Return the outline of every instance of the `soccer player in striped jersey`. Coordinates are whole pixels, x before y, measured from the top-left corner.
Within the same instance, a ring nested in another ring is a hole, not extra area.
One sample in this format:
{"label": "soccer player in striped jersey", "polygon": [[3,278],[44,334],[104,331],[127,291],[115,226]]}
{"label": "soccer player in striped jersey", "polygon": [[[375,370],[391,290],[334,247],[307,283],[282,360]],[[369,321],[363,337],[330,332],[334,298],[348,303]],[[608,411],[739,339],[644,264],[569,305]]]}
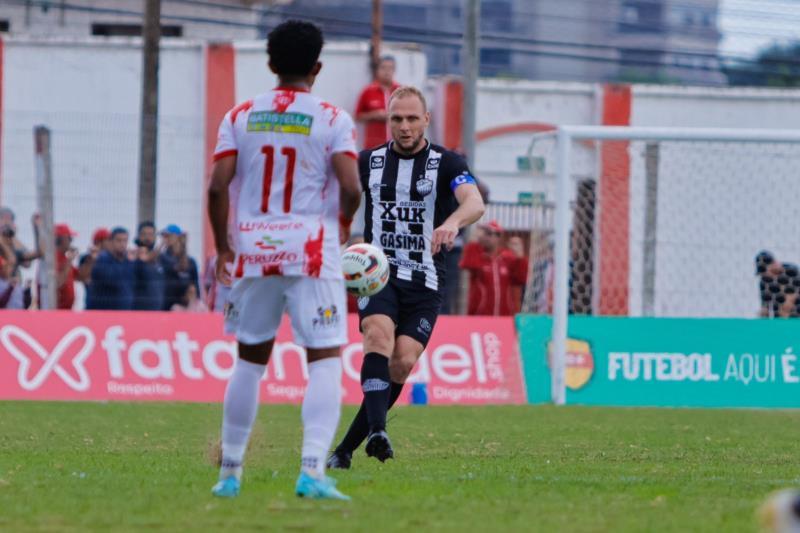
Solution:
{"label": "soccer player in striped jersey", "polygon": [[359,166],[362,188],[366,191],[365,220],[365,241],[383,249],[391,266],[390,282],[376,296],[360,298],[358,302],[365,357],[360,371],[364,401],[345,437],[328,460],[330,468],[349,468],[353,451],[367,438],[366,453],[383,462],[394,454],[386,429],[387,410],[397,400],[407,378],[430,338],[442,303],[445,278],[445,250],[451,248],[460,229],[478,220],[485,208],[475,180],[463,158],[456,153],[430,143],[424,135],[430,118],[422,92],[412,87],[401,87],[392,94],[388,108],[391,142],[359,153]]}

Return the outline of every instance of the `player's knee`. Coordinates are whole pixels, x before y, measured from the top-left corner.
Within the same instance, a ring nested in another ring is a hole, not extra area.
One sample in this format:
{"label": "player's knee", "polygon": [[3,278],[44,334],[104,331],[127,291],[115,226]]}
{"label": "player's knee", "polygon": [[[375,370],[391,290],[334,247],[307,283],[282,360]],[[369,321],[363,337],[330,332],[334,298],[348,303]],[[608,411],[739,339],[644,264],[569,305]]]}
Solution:
{"label": "player's knee", "polygon": [[394,341],[393,332],[378,324],[365,324],[363,328],[363,340],[365,352],[377,352],[388,356],[392,353]]}
{"label": "player's knee", "polygon": [[389,368],[391,380],[396,383],[404,383],[410,374],[416,362],[416,358],[412,356],[402,356],[394,355],[390,361]]}

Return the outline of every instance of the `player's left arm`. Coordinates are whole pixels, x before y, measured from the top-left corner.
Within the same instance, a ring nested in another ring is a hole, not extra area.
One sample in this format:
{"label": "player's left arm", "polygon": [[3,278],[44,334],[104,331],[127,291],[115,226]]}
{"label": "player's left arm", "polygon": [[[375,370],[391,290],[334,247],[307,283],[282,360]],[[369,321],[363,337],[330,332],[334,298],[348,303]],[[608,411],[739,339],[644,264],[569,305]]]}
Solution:
{"label": "player's left arm", "polygon": [[485,211],[485,205],[474,178],[466,172],[453,179],[451,187],[454,187],[453,193],[459,206],[439,227],[434,230],[432,237],[432,253],[436,255],[443,247],[449,251],[453,246],[455,239],[460,229],[473,223],[480,219]]}

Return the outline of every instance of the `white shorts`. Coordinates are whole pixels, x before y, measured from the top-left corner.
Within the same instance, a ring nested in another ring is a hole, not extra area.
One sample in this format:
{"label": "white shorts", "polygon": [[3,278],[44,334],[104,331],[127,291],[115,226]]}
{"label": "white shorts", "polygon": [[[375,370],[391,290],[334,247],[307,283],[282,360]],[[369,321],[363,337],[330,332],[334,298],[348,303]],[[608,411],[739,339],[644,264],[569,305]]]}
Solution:
{"label": "white shorts", "polygon": [[285,310],[289,315],[295,342],[300,346],[317,349],[341,346],[347,343],[347,317],[346,294],[343,280],[314,278],[303,276],[271,276],[260,278],[246,278],[235,281],[228,299],[225,315],[225,332],[236,336],[237,340],[244,344],[258,344],[274,338]]}

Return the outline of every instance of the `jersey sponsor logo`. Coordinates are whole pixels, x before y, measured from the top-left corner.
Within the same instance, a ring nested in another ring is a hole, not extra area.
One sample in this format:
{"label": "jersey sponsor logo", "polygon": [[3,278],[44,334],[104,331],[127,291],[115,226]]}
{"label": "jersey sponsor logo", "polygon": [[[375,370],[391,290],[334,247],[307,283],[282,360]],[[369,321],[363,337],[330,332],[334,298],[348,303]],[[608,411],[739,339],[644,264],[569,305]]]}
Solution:
{"label": "jersey sponsor logo", "polygon": [[282,251],[269,254],[240,254],[239,261],[244,265],[269,265],[279,263],[292,263],[298,261],[298,254],[291,252]]}
{"label": "jersey sponsor logo", "polygon": [[420,201],[402,201],[400,202],[386,201],[379,202],[382,210],[381,215],[381,220],[388,221],[395,221],[417,223],[423,223],[426,204]]}
{"label": "jersey sponsor logo", "polygon": [[439,168],[440,162],[440,158],[436,158],[434,159],[429,159],[427,162],[426,166],[426,170],[435,170]]}
{"label": "jersey sponsor logo", "polygon": [[357,305],[359,310],[364,310],[368,306],[370,298],[367,296],[362,296],[357,299]]}
{"label": "jersey sponsor logo", "polygon": [[313,118],[312,116],[300,113],[280,113],[272,111],[260,111],[253,112],[248,116],[247,129],[248,132],[268,132],[310,135]]}
{"label": "jersey sponsor logo", "polygon": [[335,305],[332,305],[324,307],[317,307],[317,317],[312,319],[312,326],[314,329],[329,328],[339,324],[341,318]]}
{"label": "jersey sponsor logo", "polygon": [[423,272],[428,272],[430,269],[425,265],[414,261],[388,256],[387,255],[387,259],[390,264],[396,268],[403,268]]}
{"label": "jersey sponsor logo", "polygon": [[273,250],[277,249],[277,246],[284,244],[284,240],[274,239],[269,235],[265,235],[255,243],[256,247],[262,250],[266,251]]}
{"label": "jersey sponsor logo", "polygon": [[276,232],[296,230],[302,229],[305,225],[301,222],[275,222],[253,221],[246,222],[241,222],[237,225],[240,232],[246,232],[263,231]]}
{"label": "jersey sponsor logo", "polygon": [[376,156],[371,156],[370,161],[370,169],[379,169],[384,168],[385,162],[385,157],[378,155]]}
{"label": "jersey sponsor logo", "polygon": [[433,187],[433,181],[424,177],[419,179],[416,183],[416,188],[418,193],[423,196],[427,195],[432,191]]}
{"label": "jersey sponsor logo", "polygon": [[385,232],[380,235],[380,240],[381,246],[385,249],[398,249],[414,251],[425,251],[425,240],[423,235],[400,234],[386,233]]}

